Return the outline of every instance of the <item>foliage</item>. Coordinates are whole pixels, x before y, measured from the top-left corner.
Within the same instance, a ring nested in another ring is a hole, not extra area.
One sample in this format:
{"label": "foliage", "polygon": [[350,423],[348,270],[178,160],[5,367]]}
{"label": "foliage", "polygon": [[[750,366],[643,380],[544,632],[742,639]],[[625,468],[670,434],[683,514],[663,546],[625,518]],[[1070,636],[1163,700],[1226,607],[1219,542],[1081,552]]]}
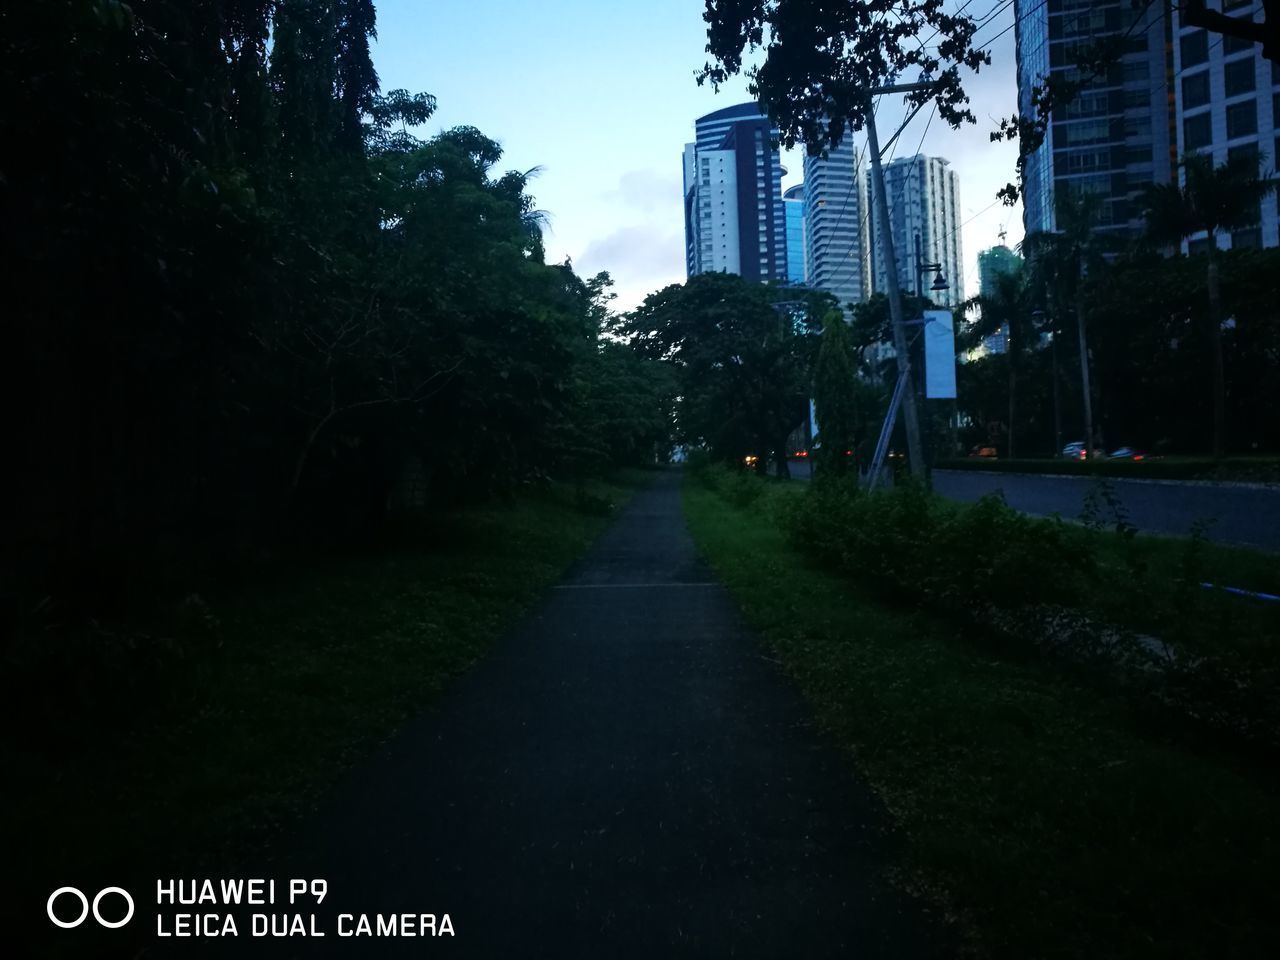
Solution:
{"label": "foliage", "polygon": [[[1090,679],[1128,690],[1145,710],[1159,704],[1165,717],[1270,749],[1280,747],[1280,699],[1274,679],[1280,671],[1280,650],[1274,643],[1280,612],[1191,599],[1205,544],[1193,539],[1178,557],[1142,541],[1105,479],[1098,479],[1086,508],[1084,529],[1069,526],[1059,518],[1039,519],[1011,510],[998,494],[964,506],[940,500],[913,483],[869,495],[848,482],[821,482],[783,504],[779,517],[793,544],[817,557],[824,565],[908,607],[926,607],[964,628],[1086,671]],[[1229,624],[1248,640],[1204,642]],[[1140,638],[1154,630],[1165,643]]]}
{"label": "foliage", "polygon": [[597,343],[604,321],[596,289],[563,266],[544,263],[539,214],[527,189],[533,172],[499,172],[501,146],[472,127],[458,127],[423,141],[414,132],[435,111],[435,98],[398,89],[381,95],[368,51],[375,29],[373,0],[228,0],[192,5],[170,0],[31,3],[7,16],[0,71],[12,96],[0,124],[8,152],[0,185],[7,221],[3,253],[12,275],[24,277],[11,296],[13,386],[33,411],[17,427],[10,453],[21,464],[14,531],[25,582],[13,588],[16,599],[54,595],[61,608],[109,609],[135,592],[186,592],[206,567],[233,564],[288,537],[352,537],[377,526],[408,473],[419,478],[429,504],[502,493],[535,476],[651,459],[666,429],[668,381],[659,366]]}
{"label": "foliage", "polygon": [[823,556],[837,568],[874,582],[905,601],[925,600],[950,611],[980,618],[988,608],[1062,602],[1079,594],[1093,573],[1089,559],[1060,521],[1036,519],[1009,509],[999,497],[988,497],[969,507],[946,506],[918,485],[908,482],[891,490],[868,494],[849,483],[818,483],[803,496],[791,499],[783,522],[794,542]]}
{"label": "foliage", "polygon": [[1275,181],[1258,176],[1257,156],[1236,156],[1215,167],[1211,155],[1190,154],[1180,160],[1182,183],[1153,184],[1147,188],[1143,203],[1148,235],[1156,243],[1164,245],[1176,244],[1199,232],[1206,232],[1211,239],[1220,231],[1231,231],[1256,224],[1260,218],[1260,203],[1275,190]]}
{"label": "foliage", "polygon": [[898,885],[937,906],[964,955],[1011,958],[1269,956],[1280,940],[1269,882],[1277,856],[1276,797],[1270,765],[1249,763],[1230,751],[1177,742],[1167,722],[1142,722],[1114,696],[1015,651],[966,641],[952,617],[933,617],[918,604],[891,604],[877,587],[840,574],[768,524],[746,522],[743,514],[692,484],[686,488],[686,511],[696,543],[731,591],[770,655],[797,685],[845,756],[883,801],[904,840],[892,873]]}
{"label": "foliage", "polygon": [[[1109,268],[1087,273],[1081,290],[1090,319],[1094,385],[1101,400],[1095,417],[1109,449],[1126,444],[1150,454],[1208,453],[1212,434],[1212,405],[1206,402],[1209,380],[1206,362],[1212,351],[1203,255],[1162,257],[1151,251],[1133,250],[1116,257]],[[1222,330],[1226,416],[1224,447],[1232,455],[1280,452],[1280,383],[1269,372],[1280,359],[1280,309],[1268,280],[1280,266],[1280,251],[1243,249],[1218,251],[1223,315],[1232,319]],[[1018,394],[1015,427],[1018,437],[1018,456],[1050,456],[1061,452],[1053,429],[1053,356],[1048,335],[1038,348],[1026,350],[1017,360]],[[1008,357],[999,353],[958,365],[959,403],[964,418],[975,424],[967,444],[991,444],[988,426],[1006,424]],[[1061,443],[1083,439],[1077,351],[1059,343],[1057,361],[1064,434]],[[1047,311],[1042,334],[1072,334],[1070,312]],[[1174,468],[1158,460],[1129,466],[1153,472]],[[1238,468],[1227,463],[1225,473],[1239,474]]]}
{"label": "foliage", "polygon": [[963,332],[961,348],[976,348],[985,338],[1004,333],[1006,348],[1004,352],[1008,378],[1008,415],[1005,423],[1007,435],[1005,450],[1008,456],[1014,456],[1017,419],[1017,381],[1022,359],[1027,352],[1038,347],[1040,332],[1034,316],[1032,291],[1021,265],[1016,271],[996,274],[993,288],[966,302],[964,309],[978,311],[978,318]]}
{"label": "foliage", "polygon": [[1183,183],[1156,184],[1148,188],[1145,197],[1145,213],[1148,238],[1160,244],[1177,244],[1198,232],[1206,232],[1205,256],[1209,307],[1207,319],[1210,345],[1213,420],[1212,427],[1212,448],[1215,456],[1222,457],[1225,449],[1226,386],[1222,324],[1223,312],[1217,249],[1217,233],[1254,225],[1260,220],[1260,203],[1277,188],[1274,179],[1258,177],[1256,157],[1236,157],[1215,168],[1211,157],[1198,154],[1184,157],[1180,163]]}
{"label": "foliage", "polygon": [[644,357],[665,362],[672,369],[680,399],[676,415],[678,434],[687,445],[704,446],[719,460],[741,464],[748,455],[758,457],[762,467],[770,455],[785,464],[787,436],[805,417],[818,338],[817,309],[829,309],[829,297],[809,295],[812,305],[800,310],[774,305],[784,295],[774,288],[721,272],[695,276],[682,285],[671,285],[649,296],[625,321],[619,330]]}
{"label": "foliage", "polygon": [[752,95],[758,96],[782,134],[782,143],[789,148],[803,142],[813,154],[840,143],[846,130],[862,130],[872,110],[869,90],[899,80],[928,79],[932,85],[907,96],[916,106],[935,101],[939,115],[952,126],[975,120],[961,82],[961,70],[977,72],[991,61],[988,52],[972,44],[977,22],[962,11],[948,14],[940,3],[881,0],[842,4],[808,0],[707,0],[704,18],[708,25],[708,51],[714,60],[699,71],[697,80],[718,86],[743,69],[744,55],[764,48],[764,62],[747,70]]}
{"label": "foliage", "polygon": [[866,423],[865,411],[860,409],[856,375],[847,322],[839,311],[832,311],[825,318],[814,378],[813,394],[815,414],[822,443],[815,465],[820,472],[842,475],[848,470],[849,461],[844,452],[859,448]]}
{"label": "foliage", "polygon": [[[130,889],[144,889],[157,872],[192,870],[217,877],[242,865],[247,843],[269,849],[281,830],[314,807],[319,797],[409,718],[435,702],[599,535],[605,524],[594,504],[622,503],[648,480],[630,473],[610,482],[588,481],[585,489],[555,482],[516,502],[489,502],[419,517],[380,531],[375,549],[323,557],[290,555],[287,562],[259,563],[234,586],[146,613],[108,638],[87,636],[60,692],[22,698],[22,674],[3,672],[3,695],[31,721],[5,741],[3,756],[8,775],[25,786],[8,798],[10,811],[28,825],[10,848],[31,867],[30,889],[42,899],[66,874],[110,875]],[[32,956],[116,956],[121,939],[101,941],[22,943]],[[116,654],[147,642],[165,643],[167,662],[150,672]],[[92,785],[93,802],[67,784]],[[46,625],[57,622],[57,610],[46,612]],[[33,646],[31,656],[48,656],[50,651]],[[112,650],[94,649],[107,638]]]}

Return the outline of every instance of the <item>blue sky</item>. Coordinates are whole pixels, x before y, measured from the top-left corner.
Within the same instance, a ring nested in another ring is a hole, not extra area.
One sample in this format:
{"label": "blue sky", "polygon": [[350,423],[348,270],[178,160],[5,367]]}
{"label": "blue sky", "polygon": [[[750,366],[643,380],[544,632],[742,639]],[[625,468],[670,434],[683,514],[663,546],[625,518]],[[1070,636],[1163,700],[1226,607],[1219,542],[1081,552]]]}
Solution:
{"label": "blue sky", "polygon": [[[748,98],[740,78],[717,93],[696,85],[692,74],[706,61],[702,0],[489,0],[483,3],[457,0],[377,0],[379,38],[372,52],[384,91],[400,87],[436,95],[440,106],[424,133],[469,124],[502,143],[505,153],[500,169],[541,170],[529,189],[551,220],[546,239],[548,260],[560,261],[569,256],[582,276],[607,268],[616,279],[620,308],[631,308],[656,288],[684,279],[680,151],[692,137],[695,117]],[[927,108],[904,132],[896,148],[903,155],[914,152],[924,136],[922,152],[947,157],[960,175],[963,229],[967,295],[977,293],[976,253],[994,244],[1003,225],[1011,245],[1021,238],[1021,210],[993,204],[996,189],[1013,178],[1014,147],[988,142],[997,117],[1010,115],[1016,107],[1013,30],[993,40],[993,67],[966,83],[979,123],[955,132],[936,119],[926,127]],[[879,110],[884,141],[903,114],[897,98],[885,98]],[[979,29],[978,40],[988,42],[1012,23],[1012,5]],[[790,173],[783,185],[799,182],[800,155],[783,156]],[[1003,4],[972,3],[980,15]]]}

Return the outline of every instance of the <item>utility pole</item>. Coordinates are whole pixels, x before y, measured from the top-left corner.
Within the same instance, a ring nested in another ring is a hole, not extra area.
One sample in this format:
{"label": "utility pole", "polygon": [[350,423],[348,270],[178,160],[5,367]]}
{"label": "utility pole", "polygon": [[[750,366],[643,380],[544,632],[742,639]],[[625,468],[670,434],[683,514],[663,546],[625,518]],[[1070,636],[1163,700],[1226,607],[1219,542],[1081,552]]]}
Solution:
{"label": "utility pole", "polygon": [[[912,380],[894,247],[874,113],[871,96],[884,93],[910,92],[935,87],[934,82],[897,85],[870,90],[867,100],[867,132],[875,203],[888,284],[888,295],[898,375],[901,389],[898,395],[904,410],[909,465],[912,476],[924,478],[925,470],[914,386]],[[891,405],[889,417],[893,417],[895,408]],[[886,428],[891,431],[892,423],[886,422]]]}

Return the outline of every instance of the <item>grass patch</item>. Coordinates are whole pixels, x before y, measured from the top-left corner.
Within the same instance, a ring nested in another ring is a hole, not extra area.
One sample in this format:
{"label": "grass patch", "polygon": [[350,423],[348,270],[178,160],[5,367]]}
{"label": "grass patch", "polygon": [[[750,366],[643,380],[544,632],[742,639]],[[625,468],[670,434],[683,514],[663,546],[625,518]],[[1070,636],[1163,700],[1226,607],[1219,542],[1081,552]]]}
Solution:
{"label": "grass patch", "polygon": [[883,799],[908,841],[899,877],[904,886],[943,904],[957,919],[973,952],[1003,958],[1166,958],[1274,956],[1280,947],[1280,921],[1274,908],[1280,847],[1275,831],[1280,807],[1273,777],[1242,762],[1198,752],[1155,728],[1138,723],[1126,700],[1076,683],[1040,661],[977,644],[935,617],[891,605],[878,595],[816,565],[789,543],[765,511],[733,508],[713,492],[690,482],[685,489],[685,507],[692,531],[700,547],[828,728]]}
{"label": "grass patch", "polygon": [[[431,703],[575,560],[609,522],[608,502],[620,503],[653,476],[638,470],[615,482],[534,492],[512,503],[467,509],[433,520],[401,525],[390,541],[360,555],[298,564],[265,584],[209,600],[200,618],[215,625],[165,640],[184,654],[168,661],[174,676],[155,675],[155,690],[130,688],[130,706],[104,695],[118,709],[81,711],[55,682],[31,701],[34,714],[22,730],[9,726],[3,761],[14,789],[7,791],[10,823],[24,827],[9,855],[30,867],[33,891],[104,875],[125,886],[131,877],[196,876],[269,844],[278,827],[307,811],[350,764]],[[98,680],[104,688],[125,680],[107,671]],[[135,625],[129,637],[150,637]],[[59,715],[75,717],[75,724],[56,722]]]}

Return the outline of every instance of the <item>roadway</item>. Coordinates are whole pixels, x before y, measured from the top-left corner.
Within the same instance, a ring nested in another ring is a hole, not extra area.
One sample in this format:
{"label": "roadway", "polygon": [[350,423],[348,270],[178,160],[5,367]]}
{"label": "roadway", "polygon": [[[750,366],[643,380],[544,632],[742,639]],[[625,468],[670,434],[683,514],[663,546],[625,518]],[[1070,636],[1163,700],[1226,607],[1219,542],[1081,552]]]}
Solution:
{"label": "roadway", "polygon": [[[1108,482],[1127,513],[1129,521],[1142,532],[1185,537],[1197,520],[1211,521],[1205,535],[1210,541],[1280,552],[1280,485],[1258,485],[1112,479]],[[935,492],[957,501],[974,501],[987,494],[1002,490],[1008,504],[1017,510],[1036,515],[1058,514],[1067,519],[1080,519],[1087,495],[1095,483],[1092,478],[953,470],[934,470],[933,485]]]}
{"label": "roadway", "polygon": [[[1280,485],[1110,479],[1110,485],[1132,524],[1145,533],[1179,536],[1188,535],[1197,519],[1211,522],[1205,534],[1210,541],[1280,552]],[[1095,482],[1092,478],[942,469],[933,471],[934,491],[956,501],[971,502],[996,491],[1002,491],[1008,504],[1019,511],[1039,515],[1058,514],[1067,519],[1080,520],[1086,497]],[[793,458],[790,465],[792,479],[810,480],[810,462]]]}

